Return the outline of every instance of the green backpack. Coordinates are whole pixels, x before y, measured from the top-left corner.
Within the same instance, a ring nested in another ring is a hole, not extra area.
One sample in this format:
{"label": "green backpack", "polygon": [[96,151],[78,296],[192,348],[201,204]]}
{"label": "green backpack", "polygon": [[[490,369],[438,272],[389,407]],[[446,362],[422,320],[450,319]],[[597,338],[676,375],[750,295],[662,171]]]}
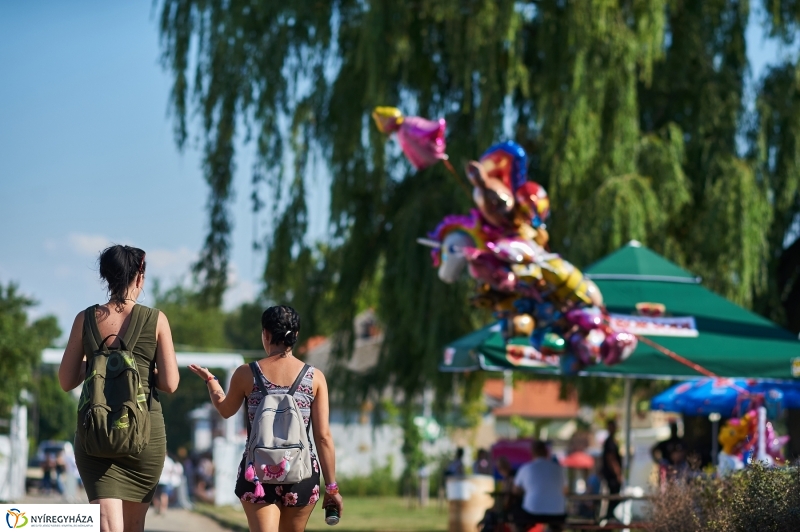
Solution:
{"label": "green backpack", "polygon": [[[147,445],[150,437],[150,418],[148,401],[141,380],[133,350],[142,330],[145,320],[140,318],[140,306],[135,306],[132,312],[129,328],[124,338],[114,334],[108,336],[98,345],[89,321],[95,319],[93,306],[86,310],[84,321],[84,334],[90,337],[90,346],[94,348],[91,358],[87,358],[87,372],[78,406],[77,436],[87,455],[109,458],[139,454]],[[119,337],[119,348],[110,349],[105,345],[110,336]]]}

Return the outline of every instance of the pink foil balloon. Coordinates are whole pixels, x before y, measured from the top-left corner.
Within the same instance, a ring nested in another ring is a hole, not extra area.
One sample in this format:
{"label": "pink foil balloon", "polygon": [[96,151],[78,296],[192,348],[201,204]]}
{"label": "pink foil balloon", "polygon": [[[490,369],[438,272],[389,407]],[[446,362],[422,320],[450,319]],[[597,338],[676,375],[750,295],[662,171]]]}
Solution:
{"label": "pink foil balloon", "polygon": [[509,263],[532,263],[536,258],[537,252],[540,252],[540,248],[534,244],[521,238],[516,237],[514,238],[504,238],[500,239],[495,242],[490,241],[485,244],[492,251],[502,260]]}
{"label": "pink foil balloon", "polygon": [[386,134],[397,133],[400,145],[403,152],[416,169],[420,170],[448,158],[445,152],[446,146],[445,137],[446,121],[442,118],[434,121],[419,117],[405,117],[399,109],[394,107],[376,107],[372,115],[379,130]]}
{"label": "pink foil balloon", "polygon": [[789,436],[778,436],[775,431],[772,423],[768,422],[765,428],[766,450],[767,455],[771,457],[776,464],[781,464],[785,463],[786,459],[783,454],[783,449],[788,442],[790,438]]}
{"label": "pink foil balloon", "polygon": [[577,326],[584,331],[589,331],[598,328],[603,322],[603,318],[601,314],[597,312],[593,312],[587,309],[577,308],[567,312],[566,319],[571,323]]}
{"label": "pink foil balloon", "polygon": [[638,343],[636,336],[628,332],[622,331],[615,331],[608,335],[600,347],[600,356],[603,363],[610,366],[626,360],[634,351]]}
{"label": "pink foil balloon", "polygon": [[446,147],[445,136],[446,123],[443,118],[433,121],[418,117],[406,117],[400,126],[398,132],[398,138],[402,151],[418,171],[434,164],[440,160],[447,159],[445,152]]}

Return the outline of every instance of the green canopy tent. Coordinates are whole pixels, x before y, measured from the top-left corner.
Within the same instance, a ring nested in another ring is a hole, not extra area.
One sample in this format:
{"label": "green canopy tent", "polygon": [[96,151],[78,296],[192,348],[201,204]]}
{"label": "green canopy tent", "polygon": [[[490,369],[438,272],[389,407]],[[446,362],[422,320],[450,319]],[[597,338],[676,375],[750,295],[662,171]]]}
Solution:
{"label": "green canopy tent", "polygon": [[[658,331],[640,331],[646,338],[719,376],[787,380],[795,377],[800,366],[800,343],[795,336],[772,322],[743,308],[708,290],[700,284],[700,279],[649,249],[634,241],[587,268],[584,273],[596,283],[602,292],[607,310],[619,319],[631,318],[639,303],[655,303],[663,305],[673,327],[665,327]],[[558,374],[560,370],[552,358],[546,359],[525,356],[531,352],[527,338],[513,338],[507,345],[497,325],[479,330],[448,345],[440,370],[445,371],[467,371],[479,368],[489,370],[516,370]],[[678,362],[657,348],[640,341],[638,347],[628,360],[615,366],[594,365],[580,374],[646,378],[668,378],[681,379],[697,377],[699,373],[689,365]]]}
{"label": "green canopy tent", "polygon": [[[603,294],[605,306],[615,320],[632,319],[640,303],[663,305],[668,318],[654,319],[653,323],[660,326],[630,330],[657,344],[661,349],[642,341],[627,361],[613,366],[594,365],[579,374],[625,378],[625,449],[630,453],[631,435],[631,378],[659,378],[688,379],[701,375],[693,364],[718,376],[786,380],[800,377],[800,343],[795,336],[772,322],[733,303],[703,287],[699,278],[637,242],[633,241],[587,268],[583,273],[597,284]],[[461,372],[479,369],[498,371],[524,371],[549,374],[560,374],[557,357],[544,357],[531,347],[527,338],[514,338],[506,342],[497,323],[483,328],[453,342],[446,347],[440,371]],[[685,363],[678,362],[675,357],[683,357]],[[630,464],[626,463],[626,479]]]}

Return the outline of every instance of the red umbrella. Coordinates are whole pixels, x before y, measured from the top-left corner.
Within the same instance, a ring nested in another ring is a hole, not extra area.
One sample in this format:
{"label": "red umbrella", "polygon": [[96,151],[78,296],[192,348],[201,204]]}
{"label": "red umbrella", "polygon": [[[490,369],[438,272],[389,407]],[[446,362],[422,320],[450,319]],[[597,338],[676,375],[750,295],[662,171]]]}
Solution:
{"label": "red umbrella", "polygon": [[594,466],[594,458],[590,455],[584,452],[576,451],[565,457],[561,462],[562,467],[577,469],[592,469]]}

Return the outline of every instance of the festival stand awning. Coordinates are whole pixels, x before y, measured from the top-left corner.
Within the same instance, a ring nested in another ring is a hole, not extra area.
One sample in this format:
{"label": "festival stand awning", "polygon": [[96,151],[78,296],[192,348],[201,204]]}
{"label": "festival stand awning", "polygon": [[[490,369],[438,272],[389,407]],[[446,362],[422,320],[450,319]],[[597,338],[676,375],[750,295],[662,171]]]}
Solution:
{"label": "festival stand awning", "polygon": [[652,398],[649,405],[652,410],[659,410],[691,415],[705,415],[717,413],[726,418],[741,415],[756,404],[774,404],[782,408],[800,409],[800,381],[793,382],[783,381],[779,382],[749,379],[713,378],[701,378],[680,383],[673,386]]}
{"label": "festival stand awning", "polygon": [[[632,242],[588,268],[585,273],[602,291],[606,307],[615,320],[633,319],[631,331],[641,335],[638,347],[628,360],[615,366],[594,365],[580,374],[646,378],[694,378],[700,375],[691,362],[717,376],[762,379],[790,380],[800,375],[800,343],[794,335],[772,322],[733,303],[703,287],[699,278],[636,242]],[[498,325],[484,328],[447,345],[441,371],[468,371],[478,368],[489,370],[515,370],[559,374],[558,357],[544,357],[531,347],[527,338],[515,338],[505,344]],[[643,304],[663,305],[666,312],[664,318],[650,318],[634,316]],[[669,352],[685,359],[683,364],[664,353]]]}

